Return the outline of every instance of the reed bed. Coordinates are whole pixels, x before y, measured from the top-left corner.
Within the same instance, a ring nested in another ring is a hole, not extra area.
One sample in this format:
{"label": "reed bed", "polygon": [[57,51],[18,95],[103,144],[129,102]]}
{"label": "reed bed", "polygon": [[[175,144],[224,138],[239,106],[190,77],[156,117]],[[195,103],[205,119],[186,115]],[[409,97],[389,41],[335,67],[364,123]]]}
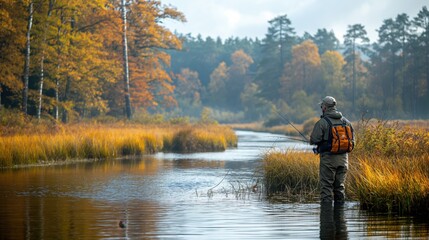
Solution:
{"label": "reed bed", "polygon": [[412,126],[408,125],[380,121],[370,124],[366,123],[359,127],[358,136],[358,143],[355,150],[351,155],[350,163],[351,167],[349,177],[347,183],[350,194],[360,201],[362,208],[374,211],[387,212],[394,212],[404,214],[425,214],[429,213],[429,153],[427,149],[429,148],[429,133],[426,128]]}
{"label": "reed bed", "polygon": [[[64,161],[75,159],[95,159],[114,158],[129,155],[149,154],[163,151],[167,152],[174,151],[183,152],[183,150],[175,145],[194,146],[185,150],[194,151],[222,151],[229,147],[234,147],[237,143],[237,138],[232,130],[226,127],[215,125],[187,125],[179,126],[175,125],[157,126],[127,125],[76,125],[74,126],[64,126],[54,130],[27,134],[19,133],[0,136],[0,167],[9,167],[17,165],[34,164]],[[187,133],[188,138],[182,138],[183,132]]]}
{"label": "reed bed", "polygon": [[357,127],[358,143],[353,153],[354,155],[361,156],[373,155],[378,156],[405,158],[421,156],[428,152],[429,142],[429,130],[421,125],[421,127],[416,127],[416,125],[406,125],[402,122],[390,122],[382,121],[372,122],[368,121],[366,122],[360,122]]}
{"label": "reed bed", "polygon": [[429,177],[428,173],[425,169],[429,163],[427,154],[425,157],[414,157],[405,159],[390,159],[381,157],[367,158],[358,158],[354,171],[351,171],[349,184],[349,190],[355,194],[360,203],[362,208],[379,212],[395,212],[403,214],[417,214],[421,213],[426,214],[429,212]]}
{"label": "reed bed", "polygon": [[[206,128],[198,128],[196,129],[188,127],[179,131],[173,136],[172,143],[172,151],[185,153],[188,152],[199,152],[220,151],[224,151],[228,147],[235,146],[236,148],[238,139],[237,138],[232,130],[227,130],[224,128],[218,127],[214,127],[210,129]],[[219,134],[220,132],[219,130],[223,131],[223,134]]]}
{"label": "reed bed", "polygon": [[266,153],[263,158],[263,162],[265,185],[269,194],[279,194],[279,193],[290,198],[298,198],[302,200],[307,200],[314,197],[318,193],[319,185],[319,165],[318,157],[312,153],[306,152],[301,152],[290,150],[286,151],[271,151]]}

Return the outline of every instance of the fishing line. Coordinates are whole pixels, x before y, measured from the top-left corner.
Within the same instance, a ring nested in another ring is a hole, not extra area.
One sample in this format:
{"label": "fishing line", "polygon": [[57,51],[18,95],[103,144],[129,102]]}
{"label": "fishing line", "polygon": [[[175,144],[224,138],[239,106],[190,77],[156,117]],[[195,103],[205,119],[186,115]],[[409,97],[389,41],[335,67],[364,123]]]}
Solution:
{"label": "fishing line", "polygon": [[[294,138],[289,138],[297,141],[301,141],[304,142],[308,144],[310,144],[310,142],[305,135],[298,130],[287,117],[283,115],[275,109],[273,109],[280,117],[282,119],[292,126],[302,137],[304,140],[301,139],[301,140]],[[318,154],[318,149],[315,147],[313,147],[313,153]]]}
{"label": "fishing line", "polygon": [[[300,132],[288,119],[289,118],[285,118],[287,117],[281,114],[281,113],[274,109],[275,112],[284,120],[294,128],[304,139],[305,140],[300,140],[308,143],[309,141],[305,135]],[[294,139],[292,140],[296,140],[298,139]]]}
{"label": "fishing line", "polygon": [[207,189],[207,194],[209,197],[213,195],[213,189],[220,185],[229,174],[231,170],[228,170],[226,174],[224,176],[221,181],[214,186],[212,187],[208,190]]}

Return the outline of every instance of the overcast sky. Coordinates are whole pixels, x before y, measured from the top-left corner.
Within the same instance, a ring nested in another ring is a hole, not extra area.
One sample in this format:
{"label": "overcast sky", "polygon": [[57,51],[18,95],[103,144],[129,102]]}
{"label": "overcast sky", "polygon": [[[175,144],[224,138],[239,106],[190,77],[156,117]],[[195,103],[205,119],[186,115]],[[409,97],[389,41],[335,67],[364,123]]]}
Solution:
{"label": "overcast sky", "polygon": [[186,15],[187,23],[180,23],[169,21],[164,24],[171,30],[186,34],[190,33],[194,36],[201,34],[203,38],[210,36],[214,38],[220,36],[223,40],[229,37],[246,37],[263,39],[269,26],[268,21],[278,16],[286,14],[291,21],[296,33],[301,37],[305,31],[314,35],[318,29],[325,28],[329,30],[333,30],[337,38],[342,41],[348,25],[359,24],[364,25],[371,42],[377,41],[378,37],[376,30],[382,25],[383,19],[394,18],[399,14],[406,13],[413,19],[421,9],[429,4],[429,0],[160,0],[164,4],[173,6]]}

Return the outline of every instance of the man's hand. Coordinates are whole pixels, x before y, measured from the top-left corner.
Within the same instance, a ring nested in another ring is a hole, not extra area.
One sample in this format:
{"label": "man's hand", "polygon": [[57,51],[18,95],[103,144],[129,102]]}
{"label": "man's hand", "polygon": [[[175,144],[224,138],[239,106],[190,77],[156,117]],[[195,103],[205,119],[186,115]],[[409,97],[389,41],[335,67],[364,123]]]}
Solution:
{"label": "man's hand", "polygon": [[318,147],[313,147],[313,153],[317,155],[318,153],[319,155]]}

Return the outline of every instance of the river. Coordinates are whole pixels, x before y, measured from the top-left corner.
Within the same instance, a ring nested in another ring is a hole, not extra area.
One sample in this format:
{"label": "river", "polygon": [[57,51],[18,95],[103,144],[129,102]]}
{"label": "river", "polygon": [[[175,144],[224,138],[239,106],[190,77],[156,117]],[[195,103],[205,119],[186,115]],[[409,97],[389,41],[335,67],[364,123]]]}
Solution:
{"label": "river", "polygon": [[427,220],[419,220],[414,218],[370,213],[360,210],[358,202],[348,202],[341,208],[321,208],[319,203],[296,203],[274,202],[267,199],[260,187],[261,170],[261,156],[266,152],[275,149],[289,149],[310,150],[309,146],[281,135],[243,131],[236,131],[239,140],[237,148],[229,149],[224,152],[184,154],[162,153],[151,155],[110,160],[84,161],[61,165],[43,166],[0,170],[0,239],[303,239],[334,238],[341,239],[420,238],[427,239],[429,235],[429,225]]}

